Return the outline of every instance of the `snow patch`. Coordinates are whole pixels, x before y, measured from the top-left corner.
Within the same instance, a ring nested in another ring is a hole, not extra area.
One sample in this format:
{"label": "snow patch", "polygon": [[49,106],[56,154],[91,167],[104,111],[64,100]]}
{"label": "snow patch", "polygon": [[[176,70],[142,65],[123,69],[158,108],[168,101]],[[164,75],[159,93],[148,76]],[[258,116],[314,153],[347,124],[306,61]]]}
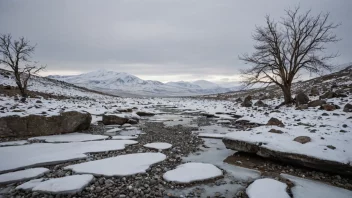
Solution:
{"label": "snow patch", "polygon": [[256,180],[251,184],[250,184],[246,190],[247,195],[251,198],[289,198],[291,197],[287,194],[286,189],[287,185],[286,184],[273,179],[265,178],[264,179],[260,179]]}
{"label": "snow patch", "polygon": [[57,135],[46,136],[42,136],[30,138],[27,140],[44,140],[47,142],[80,142],[96,140],[104,140],[108,138],[108,136],[98,135],[89,134],[81,133],[71,133],[67,134]]}
{"label": "snow patch", "polygon": [[171,144],[162,142],[155,142],[153,143],[149,143],[144,145],[144,147],[155,149],[159,150],[163,150],[171,148],[172,146]]}

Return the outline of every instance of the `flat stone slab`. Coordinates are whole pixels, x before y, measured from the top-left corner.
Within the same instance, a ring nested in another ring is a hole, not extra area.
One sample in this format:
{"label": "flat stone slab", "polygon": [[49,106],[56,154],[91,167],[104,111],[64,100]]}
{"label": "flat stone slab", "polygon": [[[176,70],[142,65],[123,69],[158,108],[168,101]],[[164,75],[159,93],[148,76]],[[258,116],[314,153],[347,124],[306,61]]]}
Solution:
{"label": "flat stone slab", "polygon": [[[227,133],[223,139],[223,142],[228,149],[250,153],[253,153],[263,157],[275,159],[291,164],[304,166],[315,169],[325,171],[346,175],[352,175],[352,150],[349,149],[352,138],[346,133],[342,133],[334,132],[329,135],[318,133],[310,133],[306,127],[307,126],[295,126],[291,129],[271,126],[263,126],[254,128],[250,131],[238,131],[230,133]],[[304,144],[294,141],[295,138],[304,135],[310,135],[311,141]],[[285,133],[280,134],[268,132],[273,128],[276,130],[281,130]],[[332,149],[331,145],[335,145],[336,149]]]}
{"label": "flat stone slab", "polygon": [[286,184],[273,179],[265,178],[264,179],[260,179],[256,180],[251,184],[250,184],[246,190],[246,192],[249,198],[290,198],[286,191],[287,186]]}
{"label": "flat stone slab", "polygon": [[171,144],[162,142],[155,142],[153,143],[149,143],[144,145],[144,147],[155,149],[159,150],[163,150],[171,148],[172,146]]}
{"label": "flat stone slab", "polygon": [[120,155],[116,157],[109,158],[72,165],[65,167],[65,169],[69,169],[77,173],[87,173],[95,175],[114,176],[125,176],[132,175],[140,173],[145,173],[148,168],[153,164],[160,162],[167,158],[165,154],[159,153],[136,153],[134,154]]}
{"label": "flat stone slab", "polygon": [[104,140],[108,138],[108,136],[98,135],[89,134],[81,133],[70,133],[68,134],[57,135],[45,136],[40,136],[27,139],[30,140],[43,140],[46,142],[52,142],[50,143],[59,142],[80,142],[96,140]]}
{"label": "flat stone slab", "polygon": [[26,180],[32,179],[38,177],[39,177],[50,171],[49,169],[45,168],[31,168],[33,169],[29,169],[3,174],[0,175],[0,184],[4,184],[13,183]]}
{"label": "flat stone slab", "polygon": [[56,178],[47,180],[46,181],[40,180],[33,180],[23,184],[17,187],[16,189],[29,190],[40,192],[56,194],[74,194],[83,190],[84,186],[85,187],[93,180],[94,176],[86,174],[87,175],[73,175],[60,178]]}
{"label": "flat stone slab", "polygon": [[330,198],[334,197],[339,198],[351,198],[352,196],[352,191],[341,188],[340,188],[333,186],[320,182],[302,178],[290,175],[285,174],[281,174],[281,176],[289,180],[295,184],[291,189],[294,198],[307,198],[305,197],[314,198]]}
{"label": "flat stone slab", "polygon": [[218,168],[212,164],[190,162],[192,163],[188,163],[177,166],[176,169],[168,171],[163,175],[163,178],[167,181],[178,183],[189,183],[197,181],[201,181],[209,179],[211,179],[222,176],[223,174],[222,170]]}
{"label": "flat stone slab", "polygon": [[138,142],[131,140],[108,140],[104,141],[98,141],[80,142],[53,144],[55,143],[38,143],[19,146],[4,147],[0,147],[0,157],[1,161],[0,166],[0,173],[15,170],[22,168],[32,167],[46,165],[61,163],[67,161],[71,161],[85,158],[87,157],[86,153],[92,153],[110,151],[116,150],[120,150],[124,149],[126,145],[135,144]]}

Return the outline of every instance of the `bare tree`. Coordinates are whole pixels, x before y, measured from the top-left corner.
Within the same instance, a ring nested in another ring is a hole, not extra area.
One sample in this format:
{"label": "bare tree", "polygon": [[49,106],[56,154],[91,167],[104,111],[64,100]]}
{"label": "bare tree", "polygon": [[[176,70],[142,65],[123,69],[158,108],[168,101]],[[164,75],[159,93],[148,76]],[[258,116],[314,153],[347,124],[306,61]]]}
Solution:
{"label": "bare tree", "polygon": [[270,16],[266,16],[266,25],[263,27],[256,27],[253,37],[256,43],[254,46],[255,51],[252,55],[244,54],[238,58],[251,65],[250,69],[241,71],[246,85],[251,85],[259,83],[268,85],[275,84],[282,89],[284,96],[284,103],[288,104],[292,102],[291,89],[292,82],[297,78],[300,71],[307,71],[311,73],[318,73],[324,70],[331,70],[334,66],[328,62],[339,54],[325,54],[326,44],[338,42],[339,40],[333,32],[339,25],[328,21],[329,17],[329,13],[323,13],[313,16],[310,10],[302,14],[299,13],[300,8],[285,10],[286,15],[278,22],[271,19]]}
{"label": "bare tree", "polygon": [[9,34],[0,35],[0,57],[0,64],[4,64],[5,66],[9,67],[13,70],[16,83],[18,87],[23,98],[27,98],[27,90],[28,82],[32,75],[37,73],[45,68],[45,66],[36,66],[37,62],[31,62],[30,59],[35,50],[35,46],[30,45],[30,42],[23,37],[19,38],[19,40],[12,40],[12,36]]}

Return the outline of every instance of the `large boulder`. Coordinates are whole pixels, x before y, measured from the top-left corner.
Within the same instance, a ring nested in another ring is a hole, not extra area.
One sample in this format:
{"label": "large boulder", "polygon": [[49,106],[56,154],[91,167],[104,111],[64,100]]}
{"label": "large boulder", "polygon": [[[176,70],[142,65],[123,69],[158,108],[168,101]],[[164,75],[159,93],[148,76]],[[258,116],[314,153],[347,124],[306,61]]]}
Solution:
{"label": "large boulder", "polygon": [[352,112],[352,104],[349,104],[349,103],[345,105],[343,111],[346,112]]}
{"label": "large boulder", "polygon": [[300,92],[296,95],[295,99],[296,103],[296,105],[307,104],[308,104],[309,100],[309,98],[305,93],[301,92]]}
{"label": "large boulder", "polygon": [[139,111],[135,113],[139,116],[154,116],[155,114],[155,113],[143,111]]}
{"label": "large boulder", "polygon": [[59,115],[48,116],[42,115],[31,115],[20,117],[22,116],[12,116],[0,117],[0,137],[18,137],[33,136],[50,135],[68,133],[88,129],[90,125],[92,118],[89,113],[85,113],[73,111],[64,112]]}
{"label": "large boulder", "polygon": [[310,95],[314,96],[318,96],[319,95],[319,91],[317,87],[313,87],[311,90]]}
{"label": "large boulder", "polygon": [[250,95],[246,97],[241,105],[241,106],[246,107],[252,107],[252,100],[251,102],[252,98]]}
{"label": "large boulder", "polygon": [[335,105],[327,104],[323,104],[321,107],[321,109],[323,109],[327,111],[333,111],[337,108],[336,107]]}
{"label": "large boulder", "polygon": [[326,104],[326,101],[325,100],[316,100],[312,101],[308,103],[308,107],[314,107],[323,106],[321,105]]}
{"label": "large boulder", "polygon": [[352,166],[350,165],[335,161],[330,161],[325,159],[321,159],[306,155],[302,154],[291,153],[285,152],[278,150],[274,150],[270,149],[264,144],[253,143],[245,141],[224,138],[222,141],[225,145],[227,149],[230,149],[241,152],[252,153],[262,157],[280,161],[290,164],[295,165],[303,166],[323,171],[326,171],[338,174],[352,176]]}
{"label": "large boulder", "polygon": [[125,117],[127,116],[121,115],[116,115],[108,114],[104,114],[102,118],[102,121],[104,125],[113,125],[115,124],[122,125],[128,122],[129,118]]}

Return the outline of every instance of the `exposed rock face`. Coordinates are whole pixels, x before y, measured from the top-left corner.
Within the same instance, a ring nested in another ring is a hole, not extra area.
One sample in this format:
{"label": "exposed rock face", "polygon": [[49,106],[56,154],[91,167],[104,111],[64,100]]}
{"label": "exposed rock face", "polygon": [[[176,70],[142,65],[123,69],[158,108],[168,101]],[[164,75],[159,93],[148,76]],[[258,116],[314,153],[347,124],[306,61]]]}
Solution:
{"label": "exposed rock face", "polygon": [[352,104],[349,104],[349,103],[345,105],[343,111],[346,112],[352,112]]}
{"label": "exposed rock face", "polygon": [[320,159],[300,154],[288,153],[273,150],[266,148],[254,143],[250,143],[243,141],[237,140],[223,139],[223,142],[228,149],[250,153],[253,153],[263,157],[281,161],[290,164],[303,166],[319,170],[345,175],[352,175],[352,166],[338,162]]}
{"label": "exposed rock face", "polygon": [[307,104],[309,101],[309,97],[305,94],[303,92],[299,92],[296,96],[296,104],[298,105],[303,104]]}
{"label": "exposed rock face", "polygon": [[313,101],[312,101],[308,103],[308,107],[316,107],[320,106],[327,103],[326,102],[325,100],[315,100]]}
{"label": "exposed rock face", "polygon": [[254,106],[263,107],[267,107],[269,106],[262,101],[263,100],[258,100],[254,105]]}
{"label": "exposed rock face", "polygon": [[139,116],[154,116],[155,114],[151,112],[144,112],[140,111],[135,113]]}
{"label": "exposed rock face", "polygon": [[250,95],[246,97],[241,105],[241,106],[246,107],[251,107],[252,105],[252,100],[251,102],[252,98]]}
{"label": "exposed rock face", "polygon": [[294,141],[298,142],[302,144],[303,144],[307,143],[311,141],[311,138],[307,136],[299,136],[295,138],[294,137]]}
{"label": "exposed rock face", "polygon": [[67,133],[88,129],[90,125],[92,118],[89,113],[84,113],[73,111],[68,112],[64,112],[59,115],[52,116],[38,115],[31,115],[22,117],[18,116],[12,116],[0,117],[0,137],[11,137],[34,136],[49,135]]}
{"label": "exposed rock face", "polygon": [[128,122],[129,119],[128,118],[117,115],[105,115],[107,114],[103,115],[102,120],[103,124],[106,125],[110,125],[115,124],[122,125]]}
{"label": "exposed rock face", "polygon": [[285,126],[281,121],[276,118],[273,118],[273,117],[268,121],[267,125],[273,125],[281,127],[284,127]]}

